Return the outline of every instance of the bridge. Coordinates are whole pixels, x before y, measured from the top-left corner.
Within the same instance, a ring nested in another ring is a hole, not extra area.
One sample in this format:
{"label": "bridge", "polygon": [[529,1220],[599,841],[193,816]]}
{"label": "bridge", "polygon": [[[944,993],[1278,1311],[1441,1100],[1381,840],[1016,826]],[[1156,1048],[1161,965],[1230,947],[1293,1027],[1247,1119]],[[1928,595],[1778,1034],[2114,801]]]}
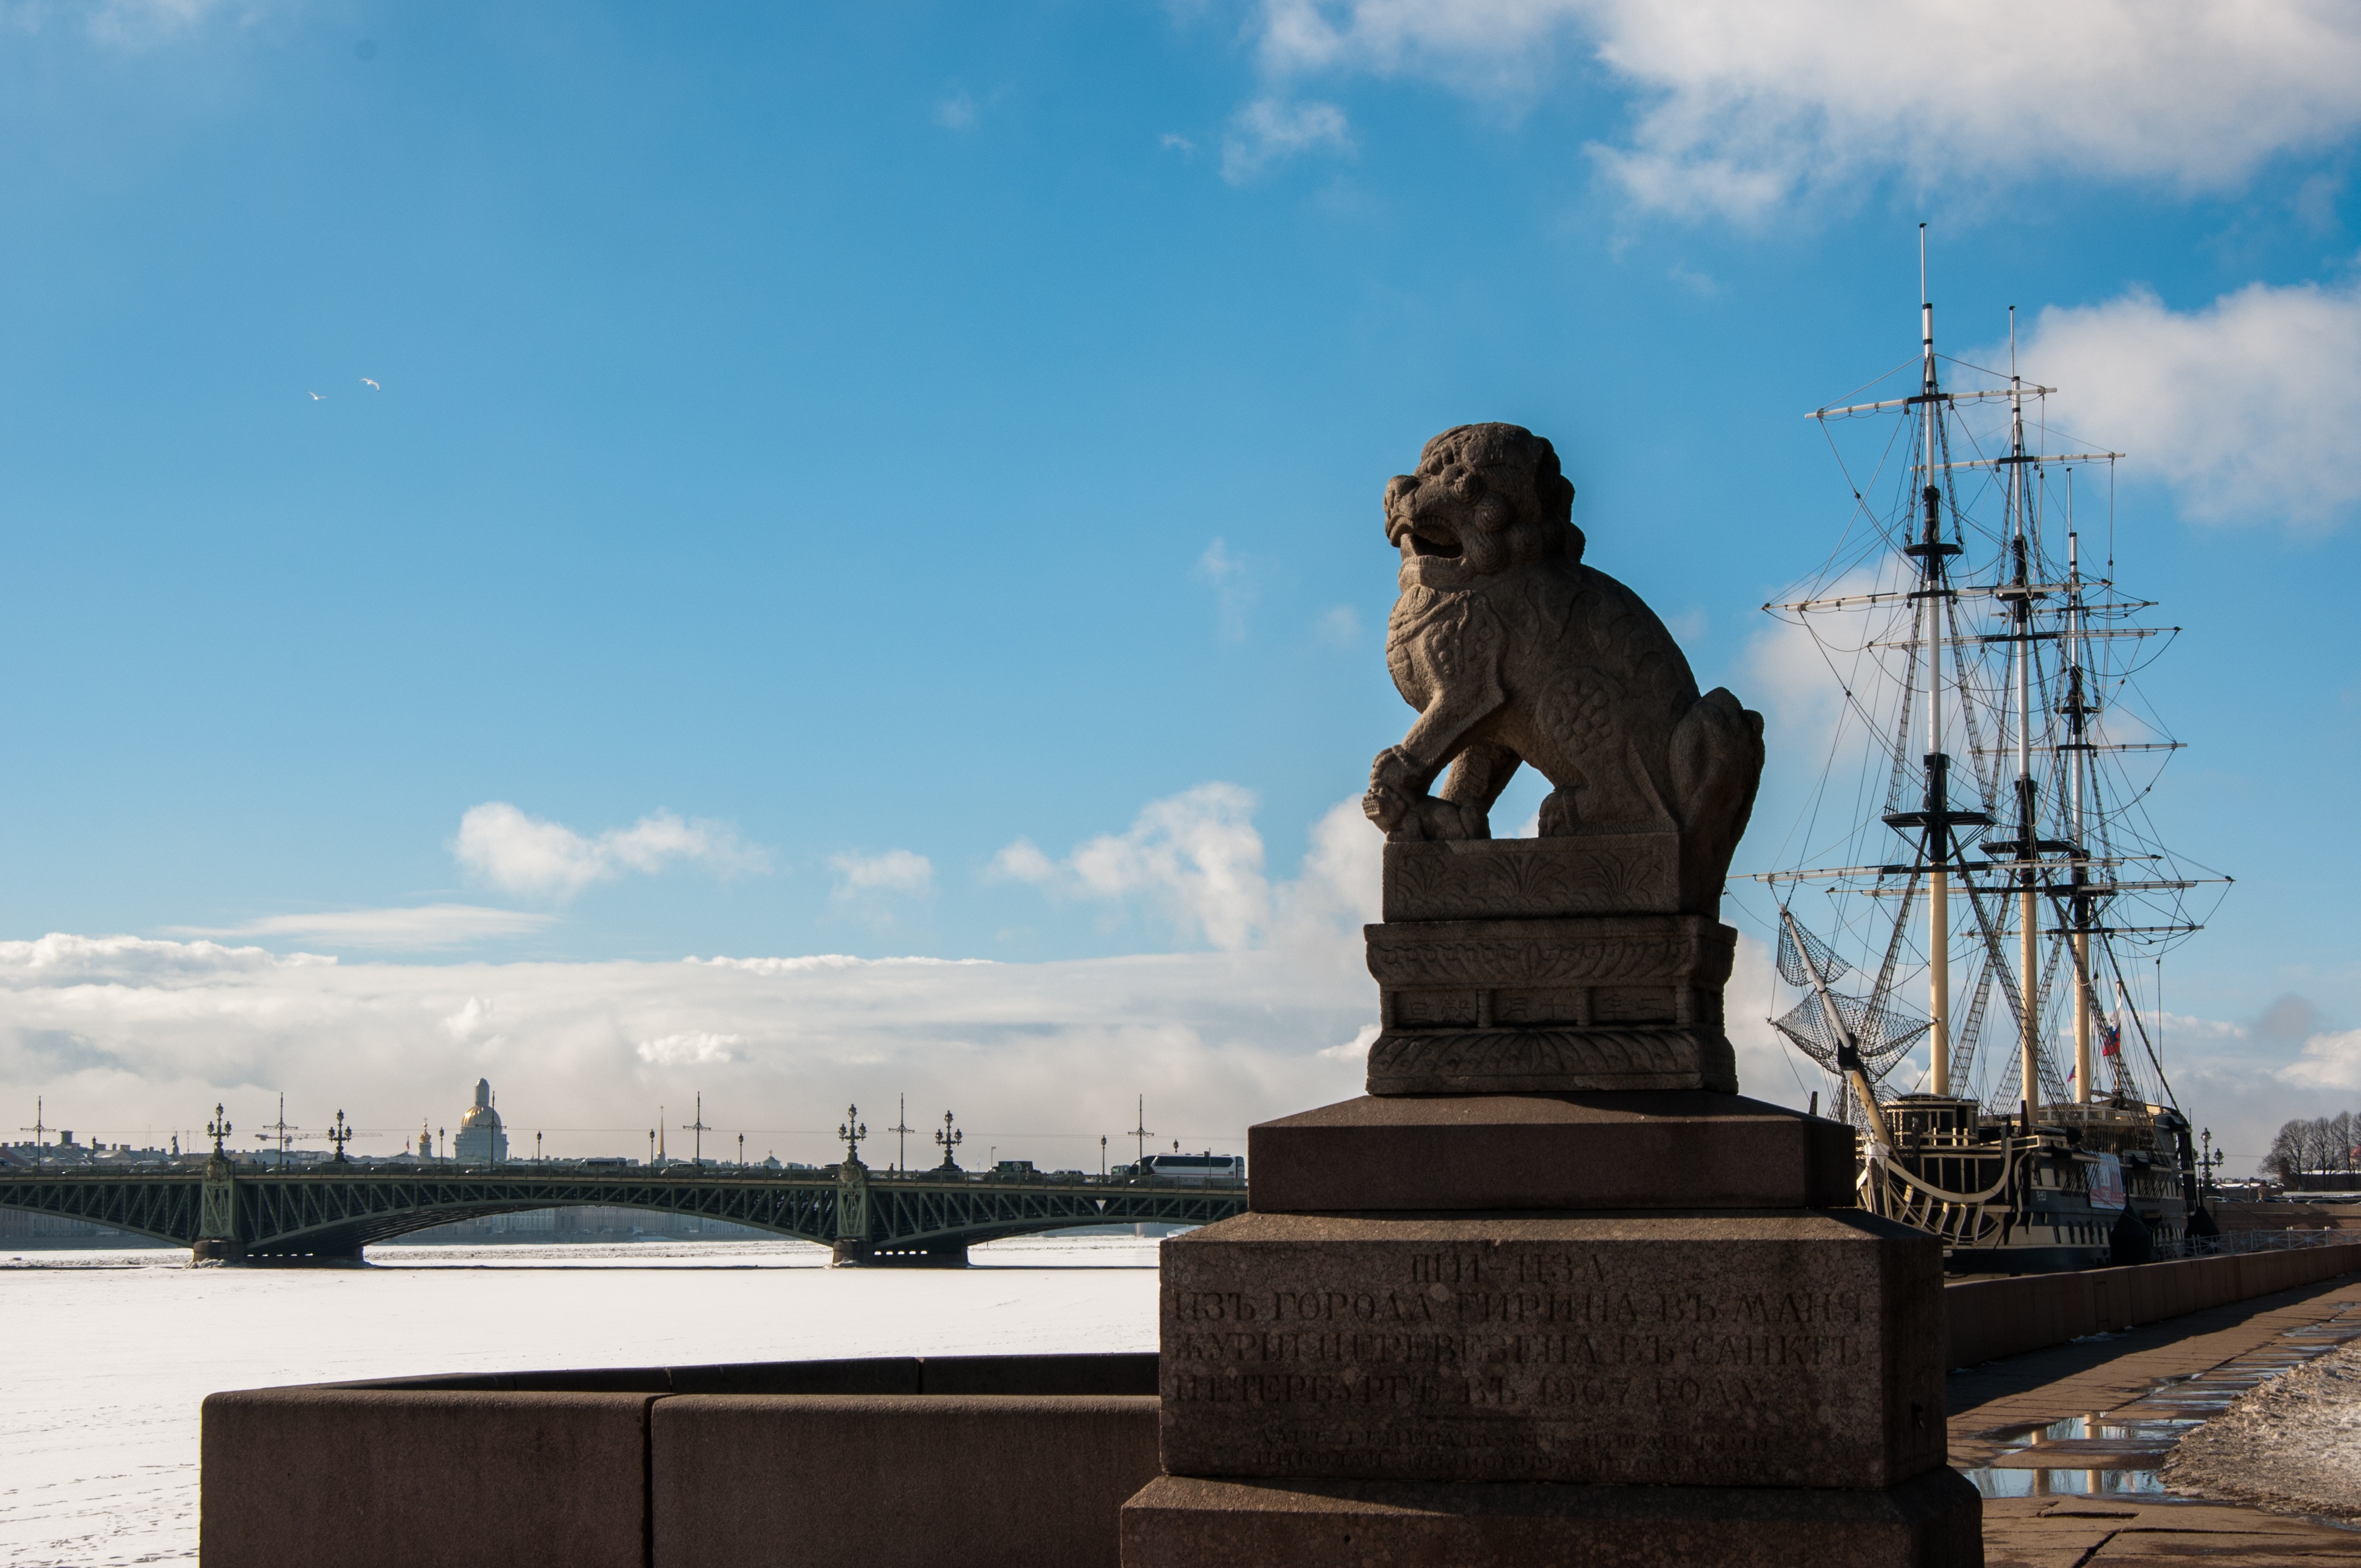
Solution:
{"label": "bridge", "polygon": [[0,1170],[0,1206],[86,1221],[191,1248],[198,1259],[265,1263],[357,1261],[368,1245],[458,1220],[574,1205],[596,1205],[699,1216],[829,1245],[838,1265],[963,1266],[974,1244],[1015,1235],[1117,1223],[1203,1224],[1245,1212],[1247,1193],[1241,1181],[1184,1186],[1168,1180],[972,1174],[961,1171],[876,1172],[852,1158],[824,1169],[787,1171],[698,1165],[621,1168],[501,1164],[462,1168],[428,1163],[374,1166],[331,1161],[295,1170],[236,1161],[217,1153],[201,1167],[123,1170]]}

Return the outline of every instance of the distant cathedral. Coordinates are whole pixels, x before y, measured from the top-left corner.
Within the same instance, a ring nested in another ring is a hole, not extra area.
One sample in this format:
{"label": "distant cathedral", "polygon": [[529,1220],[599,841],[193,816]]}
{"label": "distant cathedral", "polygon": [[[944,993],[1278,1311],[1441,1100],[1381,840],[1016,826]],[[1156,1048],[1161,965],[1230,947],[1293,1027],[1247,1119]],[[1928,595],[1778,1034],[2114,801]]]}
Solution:
{"label": "distant cathedral", "polygon": [[496,1164],[507,1160],[508,1143],[488,1080],[479,1079],[475,1090],[474,1102],[462,1116],[460,1128],[453,1141],[454,1159],[462,1164]]}

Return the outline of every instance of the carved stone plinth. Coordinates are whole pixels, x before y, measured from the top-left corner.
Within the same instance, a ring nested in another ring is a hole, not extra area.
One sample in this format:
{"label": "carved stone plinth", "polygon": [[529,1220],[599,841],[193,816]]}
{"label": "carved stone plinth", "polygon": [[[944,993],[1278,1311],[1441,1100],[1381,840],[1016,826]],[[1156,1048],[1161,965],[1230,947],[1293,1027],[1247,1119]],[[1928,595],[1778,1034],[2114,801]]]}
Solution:
{"label": "carved stone plinth", "polygon": [[1249,1213],[1173,1239],[1162,1250],[1161,1391],[1163,1465],[1170,1475],[1556,1484],[1886,1488],[1941,1465],[1945,1452],[1940,1243],[1935,1238],[1856,1210],[1714,1216],[1402,1219]]}
{"label": "carved stone plinth", "polygon": [[1532,839],[1389,842],[1384,850],[1382,916],[1387,922],[1543,917],[1609,914],[1674,914],[1681,911],[1680,835],[1672,831],[1628,831]]}
{"label": "carved stone plinth", "polygon": [[[1366,927],[1369,968],[1379,984],[1382,1031],[1369,1051],[1367,1086],[1371,1094],[1548,1092],[1622,1090],[1736,1090],[1734,1054],[1723,1030],[1722,994],[1730,969],[1736,932],[1709,918],[1690,915],[1644,914],[1537,918],[1394,920]],[[1392,850],[1449,846],[1389,846],[1389,904],[1392,903]],[[1526,863],[1507,854],[1502,865]],[[1524,859],[1547,861],[1548,850]]]}

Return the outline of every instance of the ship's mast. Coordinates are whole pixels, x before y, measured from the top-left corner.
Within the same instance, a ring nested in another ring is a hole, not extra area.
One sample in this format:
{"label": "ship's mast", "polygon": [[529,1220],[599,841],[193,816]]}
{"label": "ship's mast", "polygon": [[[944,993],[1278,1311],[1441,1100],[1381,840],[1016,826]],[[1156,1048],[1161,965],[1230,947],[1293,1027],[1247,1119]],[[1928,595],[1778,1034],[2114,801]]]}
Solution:
{"label": "ship's mast", "polygon": [[[2154,842],[2117,849],[2114,819],[2128,811],[2145,839],[2144,791],[2101,774],[2096,753],[2174,751],[2178,740],[2103,741],[2097,720],[2141,662],[2110,660],[2113,640],[2170,636],[2179,629],[2112,624],[2150,606],[2121,598],[2109,565],[2088,583],[2081,576],[2072,466],[2116,460],[2115,452],[2051,453],[2027,427],[2027,400],[2051,392],[2018,374],[2012,307],[2009,369],[2000,386],[1946,386],[1938,355],[1927,278],[1927,225],[1920,225],[1921,377],[1916,389],[1879,378],[1896,395],[1810,411],[1817,422],[1880,414],[1911,464],[1889,504],[1873,506],[1856,488],[1853,499],[1876,530],[1823,568],[1794,601],[1763,607],[1782,616],[1863,610],[1883,620],[1865,645],[1902,653],[1898,710],[1876,743],[1889,748],[1883,824],[1903,841],[1883,854],[1856,838],[1851,865],[1822,864],[1763,874],[1765,883],[1831,879],[1897,903],[1876,936],[1883,954],[1781,956],[1781,976],[1814,992],[1809,1005],[1774,1022],[1801,1052],[1833,1071],[1875,1128],[1877,1083],[1925,1033],[1933,1096],[1979,1096],[1976,1080],[2006,1079],[2004,1054],[1985,1068],[1970,1056],[1991,1006],[2017,1025],[2019,1106],[1992,1103],[1976,1135],[2033,1138],[2042,1120],[2137,1091],[2128,1055],[2101,1057],[2094,1040],[2108,1022],[2099,965],[2119,989],[2114,937],[2169,938],[2200,928],[2182,916],[2177,895],[2219,877],[2192,878]],[[1968,895],[1975,988],[1955,1014],[1949,964],[1952,877]],[[1914,957],[1912,898],[1924,890],[1927,1017],[1922,1025],[1894,993]],[[1982,423],[1964,405],[2007,400],[2009,433],[1993,455],[1949,448],[1980,444]],[[2046,474],[2064,479],[2064,562],[2048,564]],[[1975,762],[1974,798],[1955,805],[1948,788],[1954,730]],[[2073,1017],[2072,1093],[2060,1088],[2064,1039],[2044,1046],[2045,1013]],[[1955,583],[1951,562],[1970,549],[1996,543],[2002,559]],[[1899,548],[1906,567],[1886,556],[1868,591],[1838,591],[1872,554]],[[2064,978],[2045,975],[2043,958],[2072,959],[2071,993],[2042,997]],[[1963,492],[1954,481],[1970,469],[2004,469],[2005,481]],[[1960,623],[1963,598],[1998,623],[1971,635]],[[1808,938],[1783,903],[1782,939],[1801,953]],[[1839,998],[1829,988],[1857,970],[1870,993]],[[1981,764],[2014,769],[2014,806],[2002,817],[2002,774]],[[1920,789],[1910,784],[1908,746],[1914,733],[1922,744]],[[2127,895],[2143,923],[2118,925],[2114,913]],[[2119,866],[2157,861],[2156,873],[2125,878]],[[2092,1080],[2111,1068],[2117,1081],[2100,1093]],[[2003,731],[1984,749],[1992,707]],[[1831,1023],[1837,1002],[1858,1013]],[[2062,932],[2045,929],[2053,904]],[[2120,1001],[2125,1025],[2140,1018]]]}
{"label": "ship's mast", "polygon": [[2087,845],[2085,839],[2085,781],[2089,757],[2085,721],[2092,708],[2084,695],[2082,634],[2086,622],[2079,569],[2079,540],[2072,524],[2070,471],[2067,593],[2064,631],[2066,690],[2061,707],[2068,729],[2066,756],[2069,762],[2069,837],[2071,846],[2070,909],[2074,974],[2073,1021],[2078,1102],[2088,1103],[2092,1099],[2091,925]]}
{"label": "ship's mast", "polygon": [[2016,709],[2016,860],[2019,888],[2019,981],[2022,997],[2021,1049],[2024,1130],[2029,1137],[2039,1105],[2039,995],[2037,881],[2037,793],[2032,769],[2031,664],[2034,653],[2031,554],[2027,517],[2022,383],[2015,372],[2014,309],[2010,310],[2011,378],[2010,383],[2011,436],[2006,490],[2014,573],[2009,600],[2015,630],[2015,694]]}
{"label": "ship's mast", "polygon": [[1926,224],[1919,225],[1922,312],[1922,385],[1920,405],[1924,435],[1923,539],[1911,553],[1920,557],[1927,674],[1927,749],[1926,758],[1926,858],[1930,866],[1928,915],[1930,1088],[1938,1096],[1949,1093],[1949,879],[1948,757],[1944,751],[1942,714],[1945,547],[1940,536],[1941,469],[1939,465],[1941,403],[1932,323],[1932,309],[1926,285]]}

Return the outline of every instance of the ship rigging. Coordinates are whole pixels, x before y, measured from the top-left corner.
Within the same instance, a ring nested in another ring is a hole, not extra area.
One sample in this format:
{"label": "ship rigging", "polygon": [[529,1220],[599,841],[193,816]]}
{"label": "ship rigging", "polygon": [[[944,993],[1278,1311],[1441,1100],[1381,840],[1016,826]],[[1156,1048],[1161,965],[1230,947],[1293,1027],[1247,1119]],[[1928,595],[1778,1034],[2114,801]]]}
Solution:
{"label": "ship rigging", "polygon": [[[2004,372],[1938,353],[1922,229],[1918,353],[1881,381],[1915,372],[1915,391],[1811,410],[1845,473],[1855,506],[1841,541],[1817,572],[1766,610],[1808,636],[1844,697],[1819,785],[1800,825],[1802,851],[1787,868],[1761,875],[1775,898],[1778,978],[1801,995],[1773,1026],[1834,1080],[1832,1103],[1861,1133],[1864,1206],[1940,1234],[1963,1270],[2080,1266],[2178,1248],[2197,1208],[2189,1137],[2162,1063],[2161,955],[2203,927],[2195,906],[2229,882],[2166,848],[2147,809],[2163,764],[2180,746],[2147,703],[2140,678],[2179,634],[2116,582],[2114,451],[2054,449],[2045,388],[2017,373],[2012,309]],[[2096,509],[2097,570],[2076,505]]]}

